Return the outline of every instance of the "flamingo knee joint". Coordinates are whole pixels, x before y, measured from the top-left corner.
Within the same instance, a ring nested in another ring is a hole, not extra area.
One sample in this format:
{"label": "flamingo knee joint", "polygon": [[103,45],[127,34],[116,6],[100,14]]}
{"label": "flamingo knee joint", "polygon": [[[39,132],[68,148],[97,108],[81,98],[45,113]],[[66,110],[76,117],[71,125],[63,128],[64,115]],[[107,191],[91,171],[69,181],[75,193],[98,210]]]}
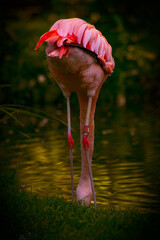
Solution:
{"label": "flamingo knee joint", "polygon": [[70,133],[69,132],[67,136],[67,140],[69,148],[69,149],[73,149],[74,141]]}
{"label": "flamingo knee joint", "polygon": [[87,125],[84,126],[83,137],[83,143],[85,150],[88,150],[89,148],[89,142],[88,138],[89,132],[89,126]]}

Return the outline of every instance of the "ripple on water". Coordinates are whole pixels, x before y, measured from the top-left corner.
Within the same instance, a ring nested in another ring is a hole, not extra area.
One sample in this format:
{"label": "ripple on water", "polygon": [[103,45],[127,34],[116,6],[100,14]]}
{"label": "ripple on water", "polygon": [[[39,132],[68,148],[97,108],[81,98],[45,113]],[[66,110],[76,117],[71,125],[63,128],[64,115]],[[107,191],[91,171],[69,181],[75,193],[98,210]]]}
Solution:
{"label": "ripple on water", "polygon": [[[150,120],[140,120],[135,122],[131,119],[127,118],[115,119],[103,121],[97,128],[95,135],[95,151],[93,157],[93,164],[92,166],[97,200],[98,204],[105,207],[112,205],[122,208],[131,207],[137,207],[143,209],[152,209],[159,210],[160,190],[160,161],[158,160],[160,155],[160,128]],[[32,191],[47,194],[63,195],[67,200],[71,200],[71,189],[70,168],[68,148],[64,134],[64,128],[46,131],[39,135],[33,134],[32,138],[21,141],[15,138],[11,146],[8,147],[9,151],[5,150],[5,159],[9,159],[9,164],[11,168],[17,168],[20,185],[29,186]],[[79,143],[76,143],[74,151],[74,175],[75,189],[79,182],[81,165],[80,156]],[[79,139],[79,133],[75,132],[75,139]]]}

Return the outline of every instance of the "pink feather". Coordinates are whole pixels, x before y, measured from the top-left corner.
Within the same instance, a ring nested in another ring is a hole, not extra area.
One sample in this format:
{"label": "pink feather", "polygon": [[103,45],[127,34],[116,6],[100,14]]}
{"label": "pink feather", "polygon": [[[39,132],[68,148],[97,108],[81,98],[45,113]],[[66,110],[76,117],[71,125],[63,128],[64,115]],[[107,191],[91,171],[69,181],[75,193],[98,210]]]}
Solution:
{"label": "pink feather", "polygon": [[[41,36],[40,40],[36,46],[35,50],[45,41],[51,44],[55,43],[56,49],[50,53],[49,54],[50,57],[59,57],[60,59],[64,56],[68,56],[69,54],[68,47],[64,47],[64,44],[65,40],[69,43],[74,42],[72,43],[77,43],[90,50],[96,53],[103,63],[103,65],[106,65],[108,60],[109,61],[113,62],[113,67],[114,65],[114,61],[112,57],[112,49],[103,35],[92,25],[79,18],[72,18],[68,19],[63,19],[59,20],[51,27],[49,32],[46,33]],[[105,68],[108,69],[108,67]]]}

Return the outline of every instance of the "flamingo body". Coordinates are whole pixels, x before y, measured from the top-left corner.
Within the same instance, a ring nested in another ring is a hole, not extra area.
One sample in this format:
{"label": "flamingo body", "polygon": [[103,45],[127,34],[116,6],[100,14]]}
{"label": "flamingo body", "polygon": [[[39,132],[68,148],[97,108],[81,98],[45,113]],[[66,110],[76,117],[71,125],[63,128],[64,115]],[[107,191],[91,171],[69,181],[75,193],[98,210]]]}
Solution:
{"label": "flamingo body", "polygon": [[107,74],[103,71],[102,67],[98,64],[94,58],[80,49],[72,47],[68,48],[70,53],[68,57],[62,57],[61,59],[57,57],[51,57],[49,56],[49,52],[53,50],[54,46],[50,45],[46,48],[46,53],[49,66],[52,75],[56,80],[62,91],[65,97],[69,96],[73,92],[77,92],[75,93],[90,96],[94,96],[97,89],[101,83],[101,82],[105,81],[106,77]]}
{"label": "flamingo body", "polygon": [[[112,55],[112,49],[103,35],[93,26],[78,18],[73,18],[69,19],[63,19],[58,21],[51,27],[50,31],[42,35],[35,49],[36,49],[45,41],[49,43],[46,49],[46,53],[49,67],[53,77],[60,87],[65,97],[69,99],[72,92],[76,92],[78,96],[80,107],[80,122],[81,144],[82,165],[80,182],[77,188],[77,201],[82,200],[85,205],[89,205],[91,201],[93,192],[92,182],[87,165],[87,154],[84,152],[88,153],[89,164],[91,164],[94,142],[94,116],[96,103],[101,86],[106,79],[113,71],[115,65]],[[68,130],[68,141],[70,150],[72,150],[73,144],[73,140],[71,136],[71,130],[69,125]],[[70,112],[69,114],[68,123],[70,120]],[[89,105],[89,97],[91,101]]]}

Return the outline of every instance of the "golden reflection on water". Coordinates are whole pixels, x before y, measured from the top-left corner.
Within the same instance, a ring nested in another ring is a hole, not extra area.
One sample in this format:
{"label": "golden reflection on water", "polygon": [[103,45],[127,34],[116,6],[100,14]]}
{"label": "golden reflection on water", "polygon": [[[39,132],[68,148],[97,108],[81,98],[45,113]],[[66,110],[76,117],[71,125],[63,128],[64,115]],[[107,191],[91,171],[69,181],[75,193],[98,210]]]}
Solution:
{"label": "golden reflection on water", "polygon": [[130,163],[127,162],[123,163],[117,163],[111,164],[106,169],[100,165],[96,166],[96,174],[98,178],[95,177],[96,188],[97,192],[97,198],[100,204],[107,205],[113,205],[117,206],[118,205],[125,209],[127,205],[132,207],[133,205],[137,207],[141,207],[142,203],[145,205],[150,204],[150,198],[154,197],[154,195],[148,193],[145,188],[147,184],[144,179],[143,168],[144,168],[143,163]]}
{"label": "golden reflection on water", "polygon": [[[40,192],[46,194],[54,194],[58,195],[59,194],[64,196],[68,195],[68,191],[67,187],[70,183],[70,175],[69,162],[65,159],[67,148],[66,142],[62,139],[58,139],[56,133],[52,133],[45,136],[45,141],[40,138],[34,138],[30,140],[26,141],[26,144],[22,144],[20,148],[23,151],[18,153],[19,157],[19,161],[15,155],[16,159],[12,161],[11,167],[18,167],[20,180],[22,185],[29,185],[34,192]],[[17,146],[14,147],[17,148]]]}
{"label": "golden reflection on water", "polygon": [[[134,126],[127,128],[122,126],[120,121],[118,126],[112,122],[113,126],[108,126],[108,130],[101,126],[94,135],[96,141],[92,167],[95,184],[96,195],[98,204],[105,207],[112,205],[123,209],[127,207],[137,207],[143,209],[159,209],[159,201],[160,197],[159,190],[159,179],[160,165],[157,157],[160,151],[156,147],[156,143],[159,147],[159,138],[154,139],[154,141],[148,141],[151,137],[151,132],[147,134],[144,130],[144,123],[141,127]],[[63,196],[66,200],[71,201],[71,186],[70,171],[69,154],[64,129],[60,130],[55,129],[50,131],[45,131],[37,136],[36,132],[31,139],[22,142],[18,141],[12,145],[10,155],[8,152],[8,157],[11,168],[17,168],[20,184],[23,188],[25,187],[34,192],[40,192],[41,194],[58,195]],[[79,133],[75,133],[77,139],[74,151],[74,173],[75,191],[79,181],[81,165],[79,143]],[[101,130],[101,134],[96,134],[100,132]]]}

